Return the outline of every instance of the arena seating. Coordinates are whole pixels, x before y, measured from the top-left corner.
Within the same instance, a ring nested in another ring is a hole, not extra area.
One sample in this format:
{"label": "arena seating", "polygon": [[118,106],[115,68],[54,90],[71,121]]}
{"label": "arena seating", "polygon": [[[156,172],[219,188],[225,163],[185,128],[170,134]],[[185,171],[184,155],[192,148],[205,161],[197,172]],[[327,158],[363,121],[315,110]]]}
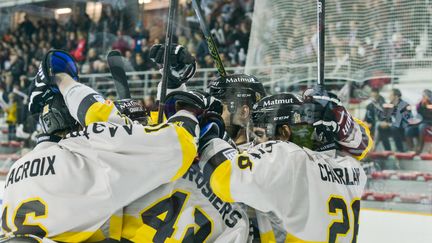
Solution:
{"label": "arena seating", "polygon": [[[426,153],[417,155],[413,152],[401,153],[394,153],[390,151],[377,151],[369,154],[368,159],[370,162],[365,164],[368,177],[368,181],[362,197],[364,207],[398,210],[405,211],[430,212],[432,209],[432,196],[430,192],[432,180],[432,154]],[[376,167],[371,169],[371,163]],[[431,141],[428,137],[427,144]]]}

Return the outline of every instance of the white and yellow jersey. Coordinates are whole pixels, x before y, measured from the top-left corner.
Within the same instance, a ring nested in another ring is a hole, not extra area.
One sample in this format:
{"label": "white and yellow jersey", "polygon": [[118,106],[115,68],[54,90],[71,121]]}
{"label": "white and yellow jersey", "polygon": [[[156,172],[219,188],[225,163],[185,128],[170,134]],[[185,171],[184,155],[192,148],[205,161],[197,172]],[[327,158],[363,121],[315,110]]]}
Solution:
{"label": "white and yellow jersey", "polygon": [[[57,143],[43,142],[37,145],[34,150],[15,162],[7,175],[3,201],[2,222],[2,229],[5,234],[24,235],[30,234],[63,242],[97,241],[106,238],[120,239],[122,222],[121,209],[125,206],[161,185],[176,180],[185,174],[196,156],[196,138],[177,122],[163,124],[156,126],[144,126],[137,124],[120,125],[107,122],[95,122],[78,132],[73,132]],[[182,118],[196,122],[196,118],[187,112],[178,112],[174,120]],[[100,228],[108,220],[110,229],[106,229],[107,235]]]}
{"label": "white and yellow jersey", "polygon": [[239,204],[233,204],[223,201],[213,193],[208,181],[200,170],[198,165],[194,164],[189,169],[179,180],[161,186],[125,207],[123,211],[124,215],[123,222],[122,237],[124,242],[135,242],[146,243],[154,242],[158,243],[163,242],[200,242],[243,243],[247,242],[249,234],[249,223],[248,218],[243,209]]}
{"label": "white and yellow jersey", "polygon": [[[203,153],[201,165],[205,173],[210,175],[210,185],[216,195],[228,202],[241,202],[265,214],[268,221],[279,228],[283,233],[283,237],[270,235],[271,227],[258,218],[262,233],[262,242],[275,242],[277,238],[279,242],[352,242],[356,237],[358,230],[358,221],[361,195],[367,178],[359,162],[350,156],[342,156],[336,155],[335,151],[321,152],[315,152],[287,142],[268,142],[252,148],[246,153],[239,154],[221,139],[214,139]],[[269,233],[262,229],[267,228]]]}
{"label": "white and yellow jersey", "polygon": [[[143,243],[158,242],[210,242],[233,243],[246,243],[249,239],[249,220],[243,208],[238,204],[232,204],[223,201],[212,192],[208,181],[196,163],[185,171],[178,180],[162,185],[129,204],[123,210],[122,228],[120,226],[122,242],[138,242]],[[89,88],[80,84],[76,84],[67,92],[65,99],[70,101],[70,110],[81,123],[86,124],[99,121],[108,121],[114,123],[128,122],[128,118],[120,116],[112,104],[104,101],[102,97]],[[158,150],[161,156],[171,153],[172,148],[168,143],[162,152]],[[145,186],[147,177],[143,175],[141,183],[135,187]],[[157,112],[152,112],[153,120],[157,120]],[[75,100],[83,100],[75,105]],[[155,174],[160,173],[156,170]]]}

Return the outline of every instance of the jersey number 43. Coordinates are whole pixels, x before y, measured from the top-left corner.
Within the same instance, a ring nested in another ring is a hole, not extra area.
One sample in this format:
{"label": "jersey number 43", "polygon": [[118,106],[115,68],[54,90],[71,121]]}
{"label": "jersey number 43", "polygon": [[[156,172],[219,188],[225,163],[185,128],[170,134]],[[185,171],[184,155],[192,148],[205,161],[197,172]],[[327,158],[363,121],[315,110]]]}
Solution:
{"label": "jersey number 43", "polygon": [[[185,229],[179,229],[178,222],[183,211],[189,196],[188,192],[177,190],[175,190],[172,194],[162,198],[145,209],[141,213],[141,217],[142,223],[154,230],[148,231],[141,231],[140,234],[147,234],[145,242],[149,236],[151,237],[150,242],[158,243],[169,242],[180,242],[184,243],[195,242],[205,242],[210,237],[213,227],[213,223],[209,216],[204,211],[198,207],[194,208],[193,213],[194,223],[184,226]],[[181,230],[181,240],[174,240],[173,237],[177,230]]]}

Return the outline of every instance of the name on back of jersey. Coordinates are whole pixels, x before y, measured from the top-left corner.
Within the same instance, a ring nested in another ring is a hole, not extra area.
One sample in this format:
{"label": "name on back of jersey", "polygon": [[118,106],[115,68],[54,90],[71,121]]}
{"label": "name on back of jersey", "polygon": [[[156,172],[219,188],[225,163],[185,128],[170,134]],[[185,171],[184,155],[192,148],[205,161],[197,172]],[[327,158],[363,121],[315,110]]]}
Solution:
{"label": "name on back of jersey", "polygon": [[[68,134],[67,137],[80,137],[78,136],[84,137],[88,139],[90,139],[90,137],[91,133],[96,134],[102,133],[108,131],[110,135],[110,137],[115,137],[116,134],[119,133],[123,134],[132,135],[133,131],[133,127],[132,124],[126,125],[119,125],[107,122],[108,123],[102,123],[96,122],[88,126],[84,127],[83,130],[78,131],[74,131]],[[125,133],[122,132],[124,131]]]}
{"label": "name on back of jersey", "polygon": [[17,167],[13,168],[9,173],[7,181],[4,188],[6,188],[10,185],[14,184],[31,177],[54,175],[56,174],[54,165],[56,156],[52,155],[53,156],[49,156],[38,158],[31,160],[27,161],[23,163]]}
{"label": "name on back of jersey", "polygon": [[210,187],[210,183],[209,182],[196,164],[193,164],[189,169],[182,178],[191,181],[189,182],[194,182],[201,193],[212,205],[219,213],[223,219],[226,226],[233,228],[239,221],[243,217],[241,213],[235,209],[233,205],[227,202],[222,201],[221,199],[214,194]]}
{"label": "name on back of jersey", "polygon": [[321,180],[323,181],[340,184],[347,185],[359,185],[360,183],[360,168],[332,168],[329,164],[323,163],[318,163],[318,165],[320,172]]}

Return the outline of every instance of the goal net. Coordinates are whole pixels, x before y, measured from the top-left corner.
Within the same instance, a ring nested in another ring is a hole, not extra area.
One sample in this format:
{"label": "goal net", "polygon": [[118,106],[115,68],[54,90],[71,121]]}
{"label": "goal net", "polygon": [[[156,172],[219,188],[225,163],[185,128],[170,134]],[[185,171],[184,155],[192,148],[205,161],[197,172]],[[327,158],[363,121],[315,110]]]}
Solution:
{"label": "goal net", "polygon": [[[432,67],[432,61],[428,59],[431,54],[432,30],[430,22],[432,9],[428,0],[327,0],[325,4],[326,12],[325,43],[325,75],[326,79],[340,79],[360,81],[381,77],[392,77],[403,70],[417,65],[423,67]],[[255,4],[246,67],[246,72],[260,77],[263,81],[277,86],[290,85],[305,80],[313,80],[317,78],[316,46],[317,41],[316,26],[317,21],[316,8],[316,0],[257,0]],[[410,60],[421,60],[416,63]]]}

